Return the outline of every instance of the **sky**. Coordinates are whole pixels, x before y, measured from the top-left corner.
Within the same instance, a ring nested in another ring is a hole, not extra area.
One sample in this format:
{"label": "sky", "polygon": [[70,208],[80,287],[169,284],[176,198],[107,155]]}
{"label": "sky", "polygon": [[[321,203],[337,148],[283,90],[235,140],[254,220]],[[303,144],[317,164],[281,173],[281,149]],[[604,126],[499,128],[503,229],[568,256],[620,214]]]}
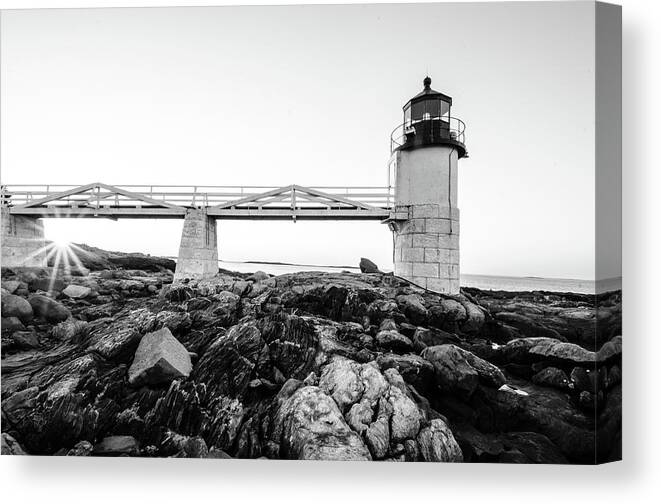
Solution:
{"label": "sky", "polygon": [[[429,73],[433,88],[453,97],[452,114],[466,122],[466,143],[470,157],[459,161],[459,206],[461,210],[461,271],[474,274],[594,279],[595,162],[594,157],[594,5],[590,2],[416,4],[257,7],[4,10],[1,15],[0,175],[3,184],[83,184],[100,181],[108,184],[386,186],[390,131],[402,121],[402,105],[422,89],[422,79]],[[388,227],[377,222],[312,222],[218,221],[219,257],[224,260],[262,260],[315,264],[356,265],[361,257],[369,257],[384,269],[392,269],[392,237]],[[59,219],[46,221],[46,238],[83,243],[109,249],[175,256],[178,252],[182,220]]]}

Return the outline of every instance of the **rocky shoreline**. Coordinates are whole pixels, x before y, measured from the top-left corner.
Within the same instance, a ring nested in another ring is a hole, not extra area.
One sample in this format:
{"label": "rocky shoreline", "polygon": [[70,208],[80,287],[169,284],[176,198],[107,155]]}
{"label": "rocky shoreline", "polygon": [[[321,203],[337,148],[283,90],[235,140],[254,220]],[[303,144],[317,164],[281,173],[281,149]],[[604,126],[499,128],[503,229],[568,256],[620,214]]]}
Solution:
{"label": "rocky shoreline", "polygon": [[379,273],[297,273],[273,277],[264,273],[244,274],[222,271],[213,279],[172,285],[174,261],[136,254],[117,254],[86,247],[78,255],[84,269],[2,270],[2,454],[228,458],[538,463],[593,463],[621,458],[621,292],[596,296],[540,292],[512,293],[463,289],[460,296],[443,296],[421,290],[400,279]]}

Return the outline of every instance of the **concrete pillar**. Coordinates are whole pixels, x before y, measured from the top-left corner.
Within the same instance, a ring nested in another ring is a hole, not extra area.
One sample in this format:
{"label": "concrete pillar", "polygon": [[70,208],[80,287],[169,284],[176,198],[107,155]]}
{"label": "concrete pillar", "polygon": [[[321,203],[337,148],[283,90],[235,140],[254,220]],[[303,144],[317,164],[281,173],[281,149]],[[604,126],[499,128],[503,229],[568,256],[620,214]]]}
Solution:
{"label": "concrete pillar", "polygon": [[1,212],[1,249],[2,267],[46,267],[46,254],[43,221],[39,218],[16,215],[10,215],[8,207],[2,207]]}
{"label": "concrete pillar", "polygon": [[453,146],[435,145],[408,150],[396,151],[393,157],[396,183],[395,198],[397,212],[408,216],[405,220],[394,221],[390,224],[394,234],[394,274],[400,276],[434,292],[458,295],[460,286],[459,279],[459,210],[457,206],[457,170],[458,152]]}
{"label": "concrete pillar", "polygon": [[200,279],[213,277],[218,271],[218,258],[216,220],[208,217],[205,210],[189,209],[186,214],[184,222],[178,258],[174,278],[174,282],[186,279]]}

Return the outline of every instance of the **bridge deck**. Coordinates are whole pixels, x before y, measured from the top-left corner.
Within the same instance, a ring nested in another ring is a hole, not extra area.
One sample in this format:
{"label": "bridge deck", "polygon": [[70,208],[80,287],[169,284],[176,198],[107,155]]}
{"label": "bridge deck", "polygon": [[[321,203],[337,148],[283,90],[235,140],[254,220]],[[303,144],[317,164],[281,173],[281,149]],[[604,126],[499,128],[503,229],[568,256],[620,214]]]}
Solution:
{"label": "bridge deck", "polygon": [[0,202],[11,214],[53,218],[105,217],[110,218],[182,218],[188,208],[205,208],[209,216],[224,219],[315,219],[384,220],[395,216],[393,188],[361,186],[355,187],[307,187],[296,185],[279,187],[269,186],[113,186],[101,183],[94,183],[81,186],[69,185],[20,185],[2,186]]}

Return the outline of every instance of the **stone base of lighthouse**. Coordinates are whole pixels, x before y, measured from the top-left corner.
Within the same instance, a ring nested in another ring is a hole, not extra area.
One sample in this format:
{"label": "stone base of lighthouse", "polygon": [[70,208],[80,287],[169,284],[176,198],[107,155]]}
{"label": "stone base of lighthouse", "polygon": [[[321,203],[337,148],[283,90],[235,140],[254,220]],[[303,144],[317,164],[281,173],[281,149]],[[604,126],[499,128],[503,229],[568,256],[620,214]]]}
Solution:
{"label": "stone base of lighthouse", "polygon": [[394,222],[390,225],[394,233],[394,274],[437,293],[458,294],[460,289],[459,276],[459,209],[432,204],[423,204],[398,207],[396,211],[408,213],[408,219]]}
{"label": "stone base of lighthouse", "polygon": [[174,276],[175,283],[186,279],[196,280],[213,277],[218,271],[218,253],[216,220],[208,217],[205,210],[192,209],[187,211],[184,222],[178,258]]}
{"label": "stone base of lighthouse", "polygon": [[9,208],[1,208],[1,267],[43,267],[47,266],[43,220],[36,218],[9,214]]}

